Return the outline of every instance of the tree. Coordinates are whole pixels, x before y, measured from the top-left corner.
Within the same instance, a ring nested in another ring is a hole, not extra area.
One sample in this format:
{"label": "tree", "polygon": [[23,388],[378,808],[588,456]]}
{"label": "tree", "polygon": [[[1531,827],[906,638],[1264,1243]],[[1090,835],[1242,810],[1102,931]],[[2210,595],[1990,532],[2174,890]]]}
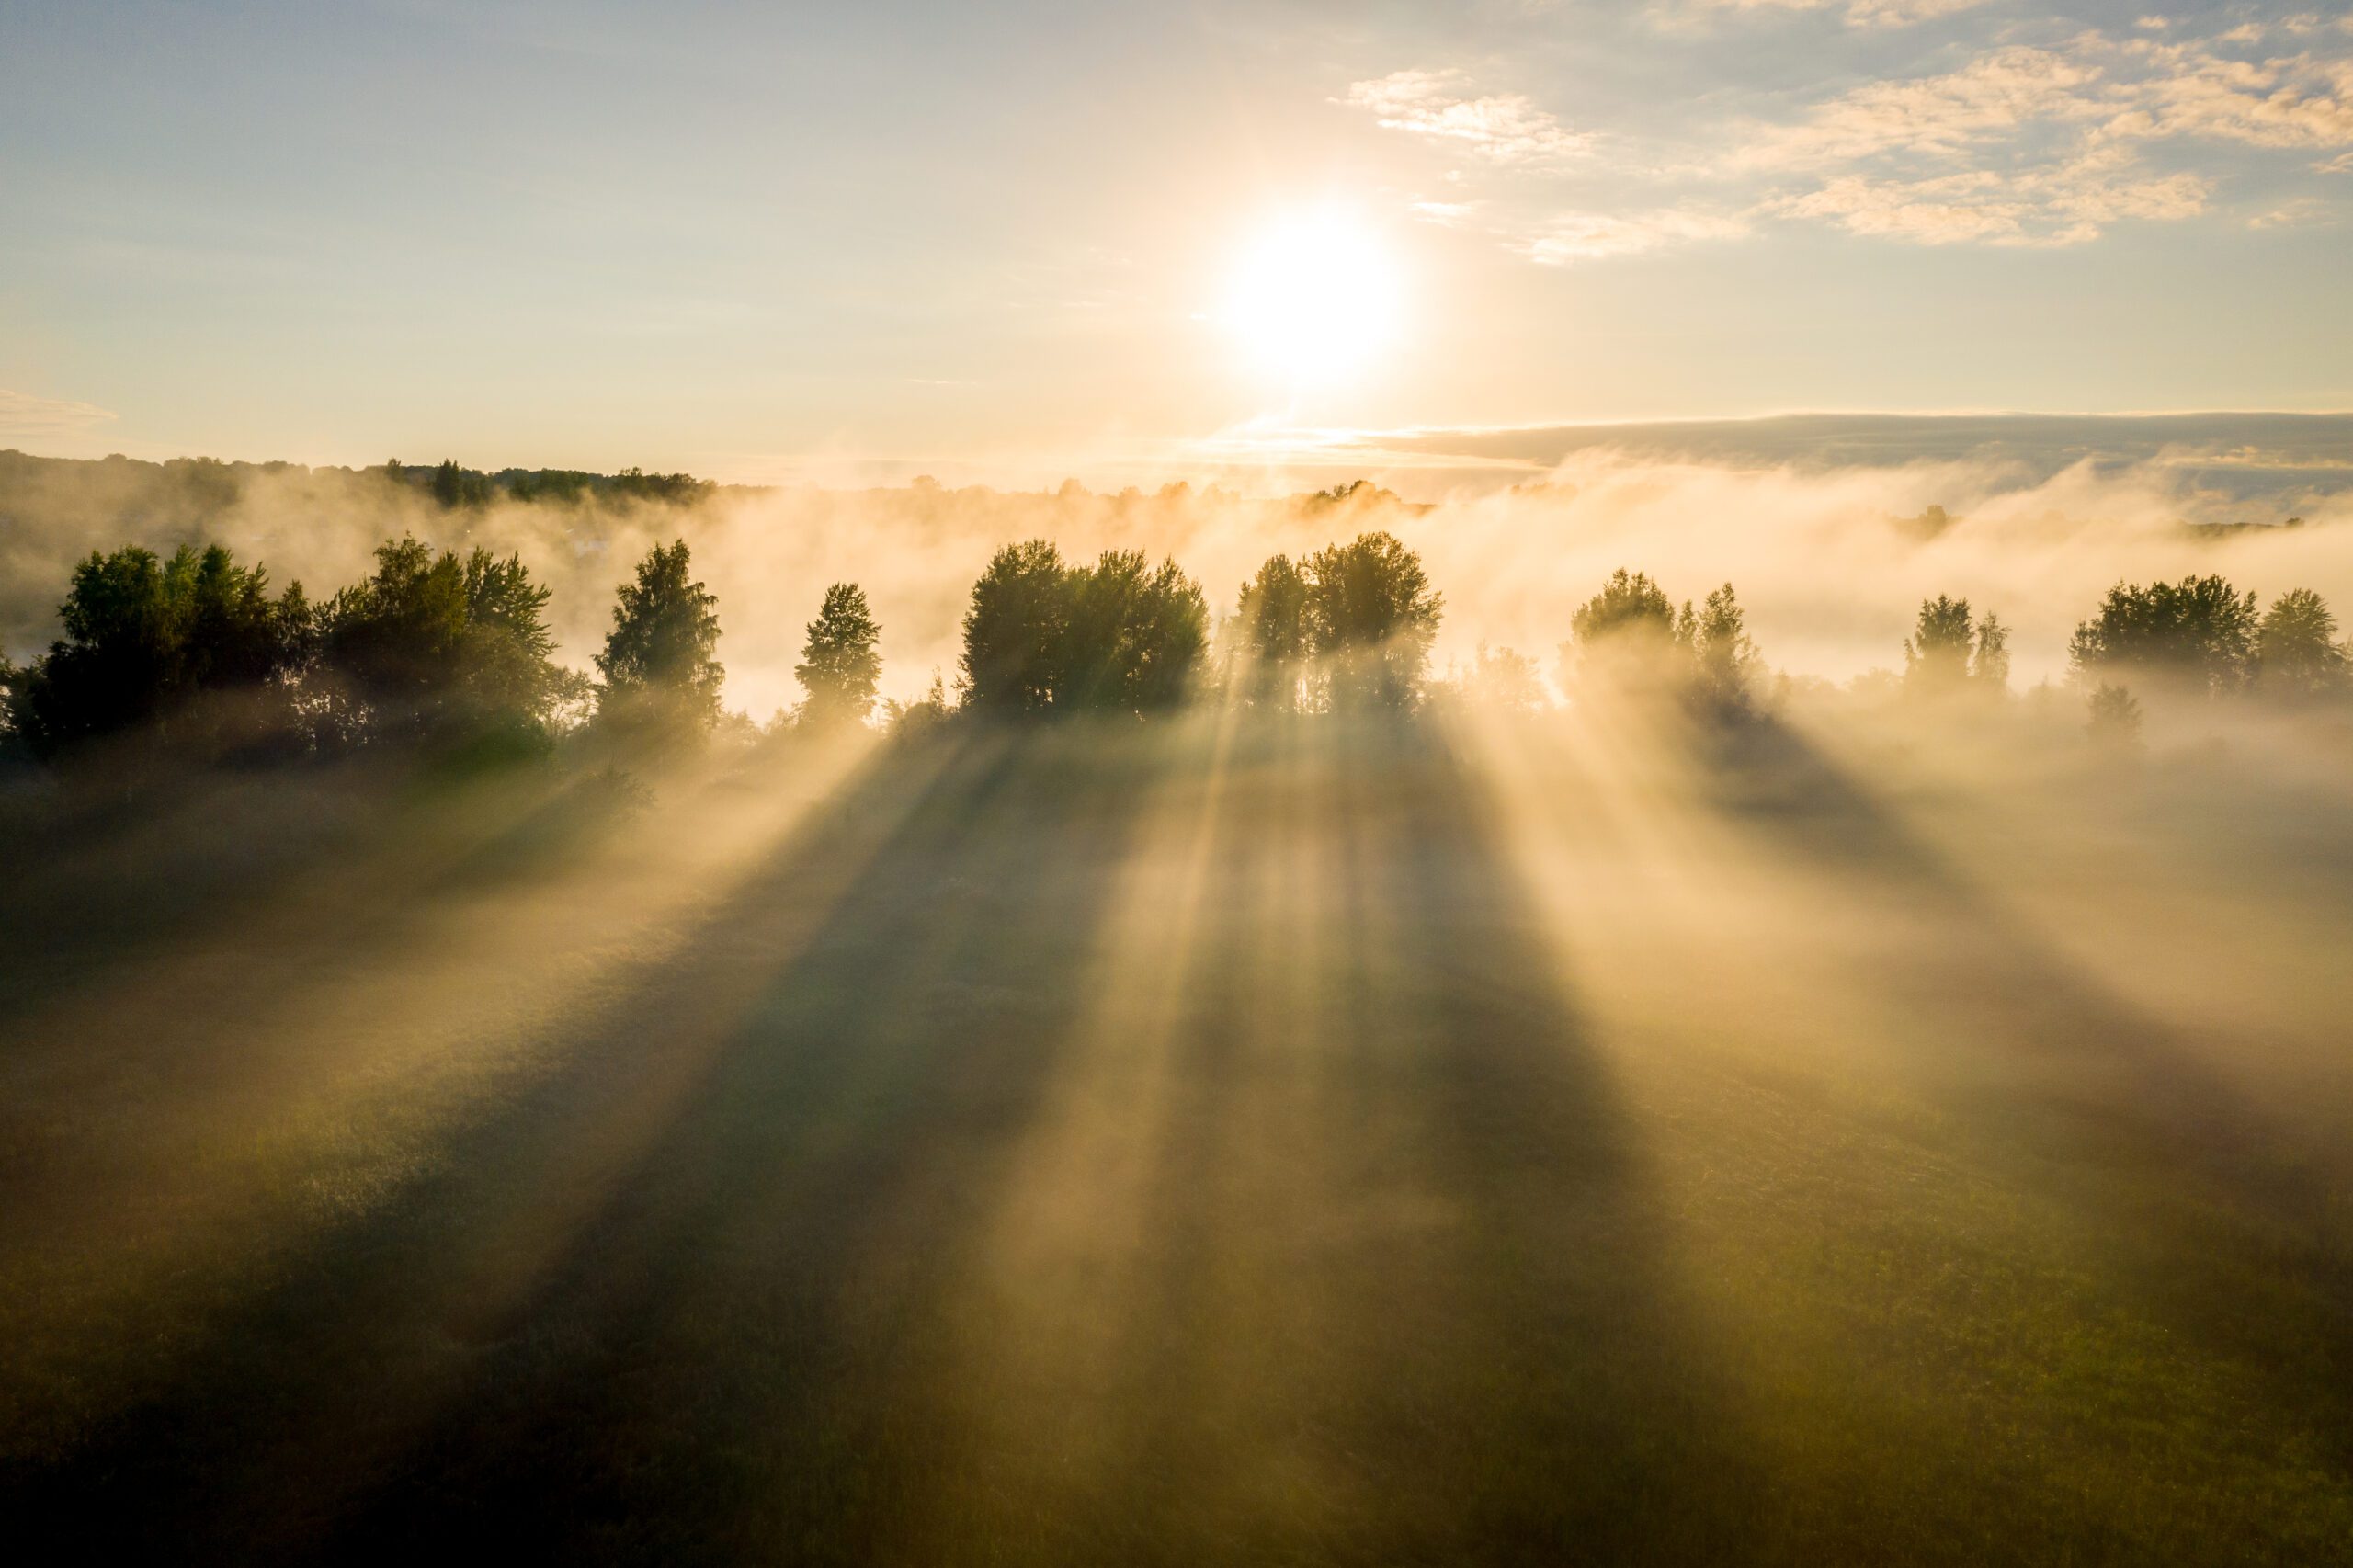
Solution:
{"label": "tree", "polygon": [[462,558],[405,536],[379,546],[373,575],[339,592],[324,610],[320,661],[334,725],[347,743],[406,739],[442,748],[484,744],[536,749],[545,744],[557,707],[578,697],[581,677],[555,665],[544,612],[552,590],[534,582],[517,556],[500,560],[480,548]]}
{"label": "tree", "polygon": [[1050,541],[1036,540],[998,549],[974,586],[963,625],[962,681],[968,700],[979,710],[1000,713],[1040,711],[1052,704],[1059,681],[1058,658],[1063,650],[1068,608],[1060,553]]}
{"label": "tree", "polygon": [[1255,577],[1243,585],[1237,597],[1236,630],[1239,640],[1238,695],[1245,701],[1282,711],[1295,710],[1301,704],[1302,684],[1312,649],[1312,629],[1309,622],[1307,580],[1286,555],[1279,554],[1266,562]]}
{"label": "tree", "polygon": [[1152,569],[1141,551],[1108,551],[1094,565],[1067,571],[1062,583],[1065,607],[1054,663],[1053,705],[1063,710],[1093,709],[1141,712],[1173,708],[1182,701],[1207,639],[1207,605],[1199,588],[1169,560]]}
{"label": "tree", "polygon": [[1599,592],[1572,614],[1572,634],[1578,651],[1591,653],[1620,640],[1663,649],[1673,639],[1677,619],[1675,607],[1647,574],[1631,574],[1621,566],[1607,581]]}
{"label": "tree", "polygon": [[[313,642],[313,614],[298,583],[273,598],[263,569],[241,567],[224,546],[184,547],[167,560],[136,546],[90,556],[77,566],[59,614],[65,633],[44,656],[12,678],[8,697],[10,728],[39,755],[53,755],[97,737],[152,723],[161,739],[206,740],[223,744],[288,729],[293,710],[287,680],[308,661]],[[243,692],[238,734],[223,730],[233,719],[218,699],[199,706],[199,695]]]}
{"label": "tree", "polygon": [[835,584],[826,590],[819,614],[806,628],[807,641],[794,673],[807,695],[801,710],[803,721],[819,727],[833,727],[844,722],[864,723],[873,708],[881,664],[877,649],[880,629],[870,614],[866,595],[857,584]]}
{"label": "tree", "polygon": [[445,460],[435,470],[431,483],[431,492],[437,503],[446,509],[486,505],[491,497],[493,487],[487,474],[460,467],[453,460]]}
{"label": "tree", "polygon": [[1208,639],[1208,605],[1198,585],[1169,560],[1154,569],[1140,551],[1107,551],[1090,566],[1066,568],[1051,542],[1033,540],[998,550],[976,585],[964,623],[963,681],[968,699],[979,710],[1002,713],[1098,710],[1141,713],[1176,706],[1187,696]]}
{"label": "tree", "polygon": [[1915,691],[1949,692],[1958,689],[1968,680],[1976,635],[1969,601],[1939,595],[1933,600],[1922,600],[1913,636],[1904,642],[1906,684]]}
{"label": "tree", "polygon": [[2109,591],[2097,615],[2078,625],[2070,646],[2070,665],[2078,681],[2097,685],[2110,675],[2135,672],[2207,695],[2233,690],[2244,685],[2253,668],[2257,615],[2254,594],[2238,595],[2222,576],[2192,576],[2175,584],[2118,585]]}
{"label": "tree", "polygon": [[1691,692],[1696,700],[1723,716],[1745,715],[1750,709],[1752,685],[1763,663],[1745,628],[1745,615],[1728,582],[1709,595],[1696,616],[1688,602],[1677,619],[1677,642],[1691,661]]}
{"label": "tree", "polygon": [[2255,658],[2257,684],[2267,694],[2292,699],[2312,698],[2345,689],[2347,678],[2347,652],[2336,642],[2336,623],[2324,598],[2313,590],[2299,588],[2281,596],[2264,615],[2257,630]]}
{"label": "tree", "polygon": [[594,663],[604,680],[598,695],[598,720],[654,743],[693,740],[706,735],[719,722],[724,670],[714,655],[721,632],[714,595],[690,576],[690,551],[681,539],[668,546],[655,545],[635,568],[634,579],[617,587],[613,626]]}
{"label": "tree", "polygon": [[2009,629],[1989,611],[1980,619],[1971,675],[1981,688],[1996,696],[2007,692],[2010,670],[2008,645]]}
{"label": "tree", "polygon": [[2090,694],[2086,732],[2096,745],[2106,751],[2123,753],[2139,750],[2143,718],[2141,705],[2126,687],[2103,682]]}
{"label": "tree", "polygon": [[1305,563],[1308,627],[1330,702],[1336,708],[1410,709],[1418,699],[1424,673],[1442,615],[1443,598],[1431,588],[1418,556],[1388,533],[1376,531],[1317,552]]}
{"label": "tree", "polygon": [[1972,690],[1997,693],[2006,691],[2009,672],[2008,629],[1992,613],[1974,619],[1969,601],[1942,595],[1921,603],[1913,636],[1904,643],[1906,689],[1917,696],[1949,697]]}

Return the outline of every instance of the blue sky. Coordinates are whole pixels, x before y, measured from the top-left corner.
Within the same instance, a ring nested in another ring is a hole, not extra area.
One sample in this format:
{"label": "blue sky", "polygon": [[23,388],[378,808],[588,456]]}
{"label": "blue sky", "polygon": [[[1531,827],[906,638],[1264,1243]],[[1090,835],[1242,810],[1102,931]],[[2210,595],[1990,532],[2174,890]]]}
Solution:
{"label": "blue sky", "polygon": [[[1023,464],[1149,454],[1281,422],[1389,428],[1734,415],[1793,409],[2353,407],[2353,23],[2343,6],[2044,6],[1998,0],[1664,0],[1647,5],[756,6],[727,4],[15,4],[0,16],[0,444],[51,452],[659,466],[756,479],[875,456]],[[1222,280],[1252,235],[1300,210],[1340,210],[1402,282],[1381,354],[1313,394],[1266,385],[1219,324]]]}

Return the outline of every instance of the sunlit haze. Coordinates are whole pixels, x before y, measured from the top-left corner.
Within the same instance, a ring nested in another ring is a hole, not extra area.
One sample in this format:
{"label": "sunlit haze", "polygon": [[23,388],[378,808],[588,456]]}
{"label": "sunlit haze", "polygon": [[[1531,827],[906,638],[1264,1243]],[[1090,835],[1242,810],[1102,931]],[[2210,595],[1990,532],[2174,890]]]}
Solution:
{"label": "sunlit haze", "polygon": [[2353,1568],[2353,21],[2343,0],[1201,0],[1150,5],[1043,0],[6,0],[0,4],[0,1555],[20,1564],[778,1564],[796,1568]]}

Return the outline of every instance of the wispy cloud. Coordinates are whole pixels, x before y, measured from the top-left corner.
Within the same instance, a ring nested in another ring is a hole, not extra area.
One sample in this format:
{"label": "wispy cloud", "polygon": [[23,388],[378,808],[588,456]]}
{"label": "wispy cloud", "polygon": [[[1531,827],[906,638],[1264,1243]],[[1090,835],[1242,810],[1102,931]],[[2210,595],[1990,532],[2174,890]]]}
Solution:
{"label": "wispy cloud", "polygon": [[1699,0],[1703,9],[1749,12],[1775,10],[1796,11],[1839,10],[1847,25],[1861,28],[1906,26],[1972,9],[1988,0]]}
{"label": "wispy cloud", "polygon": [[2107,225],[2120,220],[2173,221],[2194,216],[2205,210],[2213,182],[2184,172],[2162,176],[2135,176],[2120,160],[2093,155],[2043,167],[2004,173],[1978,170],[1910,180],[1843,176],[1804,194],[1773,199],[1761,209],[1774,215],[1829,221],[1854,233],[1927,244],[1979,244],[2051,246],[2079,244],[2097,238]]}
{"label": "wispy cloud", "polygon": [[1372,113],[1381,127],[1408,133],[1462,151],[1498,165],[1525,165],[1558,162],[1589,152],[1592,137],[1570,131],[1524,95],[1516,93],[1475,95],[1463,72],[1405,70],[1377,79],[1354,82],[1342,102]]}
{"label": "wispy cloud", "polygon": [[[1668,142],[1621,137],[1628,157],[1556,166],[1588,142],[1521,95],[1481,95],[1461,71],[1406,71],[1354,85],[1345,101],[1373,112],[1381,125],[1478,149],[1491,161],[1482,199],[1420,203],[1416,215],[1451,227],[1483,227],[1506,247],[1549,266],[1636,255],[1671,246],[1738,238],[1775,222],[1824,222],[1858,235],[1925,245],[2066,246],[2091,243],[2118,222],[2177,222],[2211,212],[2225,178],[2247,181],[2231,210],[2259,195],[2265,228],[2334,221],[2343,209],[2333,193],[2302,194],[2250,172],[2245,158],[2217,162],[2214,146],[2305,153],[2301,175],[2353,173],[2353,64],[2337,21],[2297,14],[2188,37],[2180,21],[2145,16],[2120,37],[2087,30],[2056,42],[1997,42],[1939,72],[1866,81],[1777,119],[1740,119],[1718,126],[1712,149],[1696,159]],[[1844,0],[1849,14],[1892,20],[1961,7],[1950,0]],[[1711,0],[1711,4],[1821,9],[1842,0]]]}
{"label": "wispy cloud", "polygon": [[86,403],[43,397],[0,389],[0,438],[40,439],[72,434],[117,418],[115,413]]}
{"label": "wispy cloud", "polygon": [[1516,244],[1534,262],[1555,266],[1636,255],[1695,243],[1737,239],[1748,233],[1749,224],[1739,216],[1697,210],[1664,209],[1633,213],[1567,212],[1547,218],[1517,238]]}

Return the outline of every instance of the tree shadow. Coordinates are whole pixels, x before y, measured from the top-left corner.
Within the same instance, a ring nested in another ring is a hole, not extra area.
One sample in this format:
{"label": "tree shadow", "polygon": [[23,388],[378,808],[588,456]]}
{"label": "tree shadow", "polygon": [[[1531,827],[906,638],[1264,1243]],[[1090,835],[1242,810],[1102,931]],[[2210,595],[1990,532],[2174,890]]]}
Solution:
{"label": "tree shadow", "polygon": [[[2052,948],[1877,799],[1864,781],[1794,731],[1779,726],[1749,738],[1727,766],[1733,793],[1719,803],[1729,818],[1867,897],[1896,892],[1929,939],[1873,971],[1870,982],[1904,1014],[1934,1022],[1934,1034],[1966,1044],[1969,1062],[1927,1062],[1942,1094],[1968,1108],[1972,1132],[2023,1151],[2044,1183],[2074,1206],[2105,1211],[2112,1227],[2138,1243],[2140,1298],[2214,1351],[2260,1373],[2276,1391],[2280,1414],[2292,1407],[2339,1443],[2353,1433],[2353,1390],[2311,1369],[2353,1364],[2353,1250],[2344,1231],[2346,1169],[2281,1124],[2215,1064],[2230,1046],[2155,1017]],[[2288,1294],[2256,1286],[2262,1278],[2293,1282]]]}
{"label": "tree shadow", "polygon": [[[971,737],[930,779],[876,782],[911,794],[896,807],[851,809],[813,824],[710,917],[683,956],[568,1028],[565,1069],[453,1137],[428,1180],[278,1266],[278,1286],[222,1319],[172,1382],[85,1445],[9,1486],[31,1531],[71,1529],[94,1555],[164,1547],[181,1558],[410,1557],[442,1545],[666,1556],[773,1551],[778,1530],[850,1557],[883,1506],[893,1451],[856,1436],[892,1419],[870,1381],[886,1371],[892,1303],[920,1294],[1052,1062],[1103,883],[1117,864],[1135,791],[1118,770],[1074,767],[1074,736]],[[845,1367],[868,1369],[862,1392],[828,1393]]]}
{"label": "tree shadow", "polygon": [[[1135,1130],[1150,1154],[1135,1208],[1063,1237],[1051,1288],[1080,1299],[1041,1303],[1018,1290],[973,1312],[961,1391],[932,1397],[935,1419],[992,1434],[912,1515],[892,1559],[1083,1562],[1683,1562],[1740,1556],[1763,1503],[1726,1388],[1679,1307],[1663,1255],[1671,1229],[1646,1181],[1635,1133],[1599,1065],[1480,790],[1445,742],[1415,726],[1314,719],[1247,727],[1225,762],[1186,961],[1164,1016],[1146,1009],[1120,1047],[1163,1059],[1135,1077],[1158,1101]],[[1108,1321],[1101,1354],[1057,1354],[1029,1318],[1073,1329]],[[1016,1409],[991,1421],[972,1407],[993,1399]]]}

